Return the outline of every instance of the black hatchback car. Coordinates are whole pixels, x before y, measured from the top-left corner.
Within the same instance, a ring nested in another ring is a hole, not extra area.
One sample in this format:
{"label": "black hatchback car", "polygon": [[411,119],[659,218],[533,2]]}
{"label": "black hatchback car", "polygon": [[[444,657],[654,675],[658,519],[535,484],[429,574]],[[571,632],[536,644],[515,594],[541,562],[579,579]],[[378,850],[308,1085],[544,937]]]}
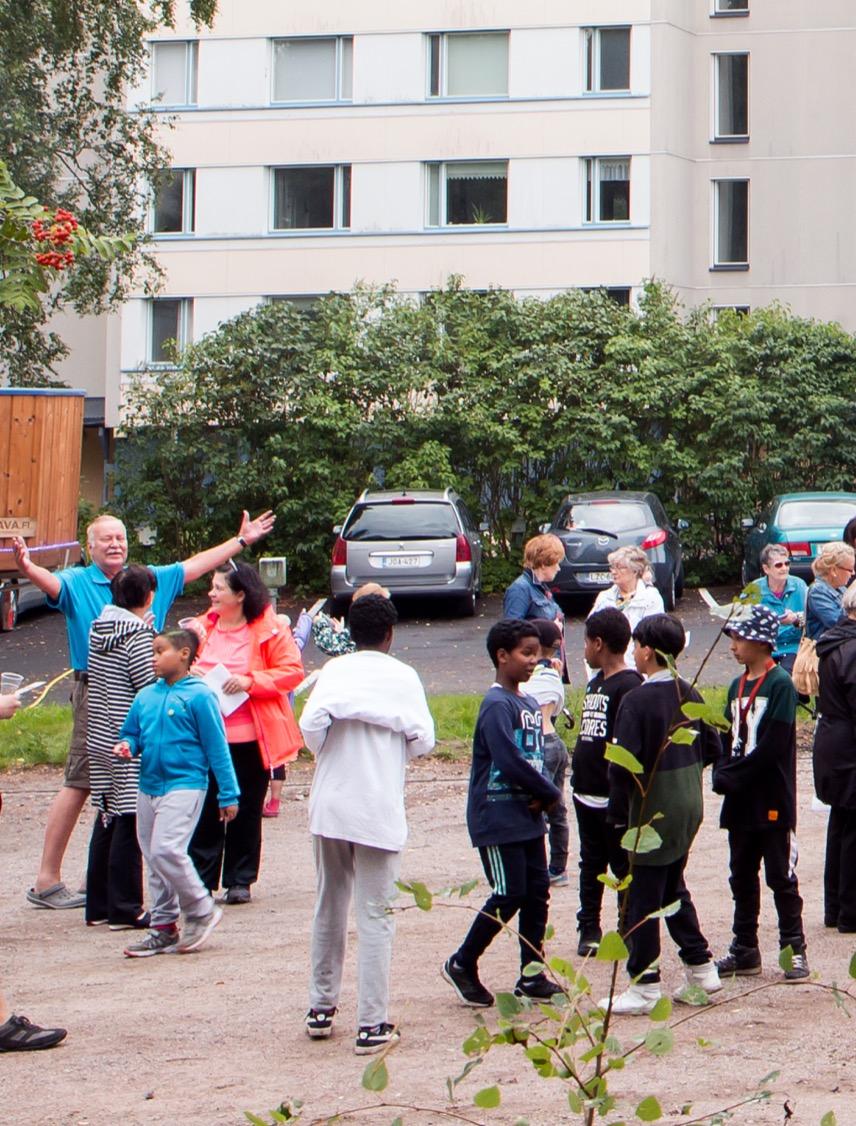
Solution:
{"label": "black hatchback car", "polygon": [[649,557],[656,584],[667,610],[674,608],[676,599],[683,594],[684,572],[679,532],[670,522],[659,498],[651,492],[605,491],[570,494],[563,499],[551,523],[542,527],[542,531],[557,535],[565,546],[565,558],[550,589],[560,596],[595,594],[612,584],[607,556],[619,547],[633,545],[641,547]]}

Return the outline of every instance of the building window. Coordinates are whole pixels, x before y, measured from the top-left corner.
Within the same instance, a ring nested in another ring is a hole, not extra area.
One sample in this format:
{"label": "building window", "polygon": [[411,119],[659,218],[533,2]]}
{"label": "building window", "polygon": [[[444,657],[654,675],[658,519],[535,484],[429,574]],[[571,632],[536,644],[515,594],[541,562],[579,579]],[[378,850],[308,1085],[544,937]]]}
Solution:
{"label": "building window", "polygon": [[748,264],[748,202],[749,180],[721,180],[713,182],[714,188],[714,267],[731,267],[746,268]]}
{"label": "building window", "polygon": [[585,88],[587,92],[626,91],[630,90],[630,48],[631,28],[590,28],[585,30]]}
{"label": "building window", "polygon": [[748,138],[748,77],[749,55],[745,53],[714,54],[714,135],[716,140],[740,140]]}
{"label": "building window", "polygon": [[192,299],[157,298],[150,302],[149,362],[153,364],[174,364],[174,349],[181,351],[189,341],[190,337],[192,310]]}
{"label": "building window", "polygon": [[195,225],[195,169],[172,169],[164,180],[156,190],[153,203],[152,222],[153,233],[182,233],[193,232]]}
{"label": "building window", "polygon": [[714,323],[719,320],[722,315],[733,314],[740,316],[748,316],[750,312],[750,305],[714,305],[711,310]]}
{"label": "building window", "polygon": [[714,14],[720,15],[741,14],[749,14],[749,0],[714,0]]}
{"label": "building window", "polygon": [[273,230],[318,229],[349,229],[351,224],[351,165],[334,166],[303,166],[274,169],[273,212]]}
{"label": "building window", "polygon": [[196,105],[197,99],[198,41],[180,41],[167,43],[156,43],[152,45],[153,99],[165,106]]}
{"label": "building window", "polygon": [[353,94],[353,37],[305,38],[273,40],[273,89],[272,98],[274,102],[308,102],[351,101]]}
{"label": "building window", "polygon": [[585,223],[607,223],[630,222],[630,157],[611,157],[585,159]]}
{"label": "building window", "polygon": [[434,97],[499,97],[508,95],[508,32],[481,32],[477,33],[429,34],[429,96]]}
{"label": "building window", "polygon": [[506,161],[479,161],[428,165],[428,226],[435,227],[459,225],[505,224],[507,220],[508,165]]}

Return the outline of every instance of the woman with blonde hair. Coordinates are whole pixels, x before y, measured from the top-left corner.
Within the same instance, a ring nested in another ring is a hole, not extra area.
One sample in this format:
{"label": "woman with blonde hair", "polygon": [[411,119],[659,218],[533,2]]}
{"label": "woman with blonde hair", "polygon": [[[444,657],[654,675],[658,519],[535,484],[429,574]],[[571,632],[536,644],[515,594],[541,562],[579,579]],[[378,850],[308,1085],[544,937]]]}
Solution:
{"label": "woman with blonde hair", "polygon": [[[620,610],[628,620],[632,632],[643,618],[666,612],[662,597],[652,582],[653,576],[649,558],[642,549],[634,545],[626,545],[618,548],[607,556],[613,584],[598,594],[590,613],[595,613],[606,608],[614,608]],[[626,663],[633,668],[632,654],[633,646],[632,640],[625,656]]]}
{"label": "woman with blonde hair", "polygon": [[835,625],[842,616],[842,600],[848,584],[853,576],[856,565],[856,551],[843,541],[833,541],[822,545],[812,565],[815,580],[808,589],[806,604],[806,617],[805,632],[810,639],[816,640],[828,629]]}

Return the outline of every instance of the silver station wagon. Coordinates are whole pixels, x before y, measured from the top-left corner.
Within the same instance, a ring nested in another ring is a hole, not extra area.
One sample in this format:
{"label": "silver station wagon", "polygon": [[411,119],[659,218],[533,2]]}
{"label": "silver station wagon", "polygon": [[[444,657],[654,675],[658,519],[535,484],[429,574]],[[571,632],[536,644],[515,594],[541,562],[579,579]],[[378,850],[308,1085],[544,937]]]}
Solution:
{"label": "silver station wagon", "polygon": [[450,489],[442,490],[365,491],[353,506],[344,524],[333,529],[336,537],[331,560],[331,590],[335,612],[343,611],[357,587],[367,582],[376,582],[387,588],[392,596],[444,597],[455,601],[460,612],[468,616],[473,614],[480,589],[482,546],[479,529],[459,496]]}

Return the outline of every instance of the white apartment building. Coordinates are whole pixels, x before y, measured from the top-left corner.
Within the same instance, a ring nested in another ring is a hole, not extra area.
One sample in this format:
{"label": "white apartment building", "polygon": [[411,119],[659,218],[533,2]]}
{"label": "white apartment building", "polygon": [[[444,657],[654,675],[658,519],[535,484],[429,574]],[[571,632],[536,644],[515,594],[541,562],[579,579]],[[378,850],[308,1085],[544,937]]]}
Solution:
{"label": "white apartment building", "polygon": [[129,109],[153,102],[174,125],[162,135],[173,156],[173,176],[152,204],[148,219],[166,284],[155,300],[141,294],[95,327],[79,323],[64,378],[102,400],[107,431],[119,423],[123,382],[143,365],[164,361],[164,341],[196,339],[266,298],[305,300],[364,282],[395,282],[403,293],[418,295],[460,274],[469,288],[501,287],[543,297],[574,287],[605,287],[627,301],[647,276],[666,280],[685,303],[750,308],[779,299],[800,314],[835,320],[856,331],[856,231],[850,220],[856,175],[856,138],[851,107],[856,101],[856,7],[851,0],[475,0],[319,0],[314,5],[265,0],[221,0],[214,28],[197,29],[188,18],[154,38],[147,82],[129,95]]}

